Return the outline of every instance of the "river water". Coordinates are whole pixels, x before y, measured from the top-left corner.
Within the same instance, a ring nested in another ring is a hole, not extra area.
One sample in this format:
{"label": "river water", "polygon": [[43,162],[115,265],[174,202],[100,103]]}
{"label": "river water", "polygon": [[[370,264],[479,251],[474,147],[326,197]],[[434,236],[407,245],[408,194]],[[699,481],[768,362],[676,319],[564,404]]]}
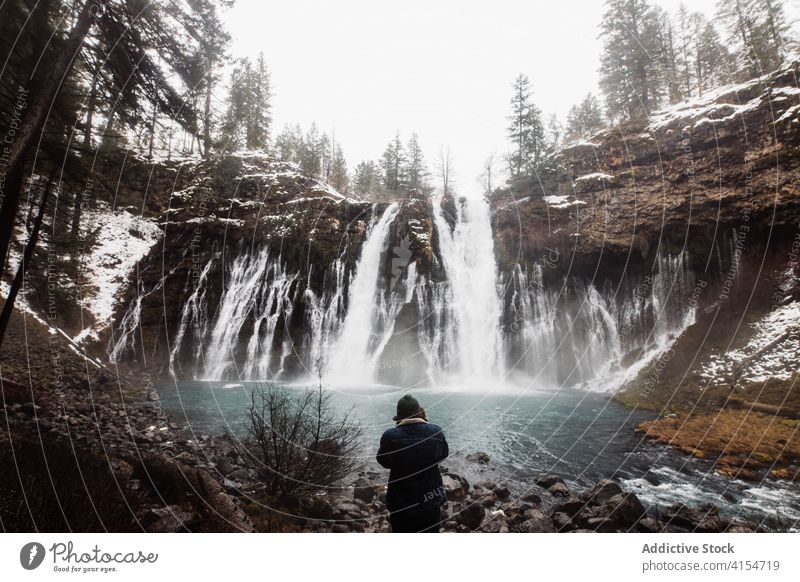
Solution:
{"label": "river water", "polygon": [[[715,475],[712,461],[693,458],[647,440],[632,430],[639,422],[652,418],[654,414],[625,407],[604,394],[568,389],[500,394],[415,388],[414,394],[428,413],[428,419],[443,428],[452,454],[443,464],[472,483],[489,480],[506,485],[517,495],[533,489],[533,476],[543,472],[556,472],[573,488],[580,490],[603,478],[619,479],[624,489],[635,492],[651,513],[677,502],[697,505],[711,501],[719,507],[722,514],[758,520],[768,525],[800,531],[800,487],[791,482],[769,479],[754,483]],[[193,381],[159,387],[163,409],[189,424],[196,434],[230,432],[244,435],[250,391],[260,385],[256,383]],[[340,388],[331,390],[333,405],[342,412],[351,407],[363,430],[363,458],[367,469],[386,473],[374,460],[380,434],[391,426],[397,399],[405,393],[393,387],[379,386],[363,388],[349,390]],[[467,461],[467,454],[478,451],[486,452],[492,460],[487,466]],[[285,389],[301,391],[305,386],[284,384]]]}

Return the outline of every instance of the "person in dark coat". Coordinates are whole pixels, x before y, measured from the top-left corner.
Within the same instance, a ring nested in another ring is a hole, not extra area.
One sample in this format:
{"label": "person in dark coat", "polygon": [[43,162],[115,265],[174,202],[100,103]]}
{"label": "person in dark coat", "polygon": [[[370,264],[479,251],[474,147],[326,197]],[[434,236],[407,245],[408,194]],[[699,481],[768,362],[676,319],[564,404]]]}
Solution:
{"label": "person in dark coat", "polygon": [[386,499],[386,506],[390,513],[390,523],[393,532],[439,532],[441,524],[441,506],[447,499],[438,464],[449,456],[448,444],[440,427],[427,421],[426,412],[412,396],[406,394],[397,403],[396,426],[383,432],[376,458],[379,464],[390,470]]}

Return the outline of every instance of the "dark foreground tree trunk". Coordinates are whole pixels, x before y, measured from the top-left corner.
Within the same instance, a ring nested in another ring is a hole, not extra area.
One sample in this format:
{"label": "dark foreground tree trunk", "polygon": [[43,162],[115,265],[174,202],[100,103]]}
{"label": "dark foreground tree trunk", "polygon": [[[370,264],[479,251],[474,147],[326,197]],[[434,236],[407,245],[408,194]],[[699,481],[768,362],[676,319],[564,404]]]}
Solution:
{"label": "dark foreground tree trunk", "polygon": [[52,66],[42,69],[41,81],[37,83],[37,90],[30,95],[26,114],[22,118],[9,153],[5,184],[0,212],[0,276],[5,271],[8,252],[19,205],[26,163],[37,138],[43,130],[49,109],[65,78],[69,75],[76,57],[80,52],[82,44],[94,21],[93,11],[100,10],[107,0],[86,0],[79,11],[75,24]]}
{"label": "dark foreground tree trunk", "polygon": [[24,282],[25,272],[33,254],[33,251],[36,245],[46,209],[50,196],[51,189],[53,182],[54,171],[51,171],[49,176],[41,199],[38,213],[35,219],[34,225],[27,243],[24,250],[23,255],[2,310],[0,314],[0,348],[2,345],[5,333],[13,311],[15,300]]}

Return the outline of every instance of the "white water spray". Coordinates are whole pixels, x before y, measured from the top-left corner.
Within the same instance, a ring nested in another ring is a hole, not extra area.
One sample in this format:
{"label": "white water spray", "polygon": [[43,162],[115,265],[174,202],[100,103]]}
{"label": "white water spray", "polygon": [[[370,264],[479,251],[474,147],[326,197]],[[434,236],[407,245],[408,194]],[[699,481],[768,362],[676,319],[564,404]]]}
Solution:
{"label": "white water spray", "polygon": [[445,346],[445,367],[452,380],[461,385],[477,384],[485,389],[487,381],[494,383],[503,372],[502,337],[500,327],[501,305],[497,284],[497,269],[488,203],[482,198],[462,198],[456,202],[455,224],[452,231],[443,214],[440,200],[434,200],[434,221],[439,237],[441,254],[450,290],[450,305],[455,329],[454,340]]}
{"label": "white water spray", "polygon": [[325,374],[327,380],[335,384],[352,384],[360,385],[372,383],[374,379],[374,370],[371,364],[371,340],[375,335],[376,307],[382,303],[379,297],[382,291],[380,283],[381,260],[386,249],[389,231],[399,211],[399,203],[392,203],[386,210],[381,218],[371,229],[362,247],[361,253],[348,294],[348,310],[339,335],[328,362],[328,369]]}

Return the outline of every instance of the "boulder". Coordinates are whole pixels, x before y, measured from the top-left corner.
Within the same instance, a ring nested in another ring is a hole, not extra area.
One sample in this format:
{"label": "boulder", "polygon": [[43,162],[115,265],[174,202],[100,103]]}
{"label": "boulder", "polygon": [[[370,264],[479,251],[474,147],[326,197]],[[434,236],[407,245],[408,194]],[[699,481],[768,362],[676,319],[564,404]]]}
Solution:
{"label": "boulder", "polygon": [[563,498],[567,498],[570,496],[570,492],[568,488],[565,483],[561,482],[556,482],[547,488],[549,493],[556,497]]}
{"label": "boulder", "polygon": [[376,498],[376,489],[367,479],[359,478],[354,485],[353,494],[354,499],[360,500],[366,503],[370,503]]}
{"label": "boulder", "polygon": [[498,500],[503,501],[510,497],[511,493],[508,487],[504,486],[499,486],[494,489],[494,494]]}
{"label": "boulder", "polygon": [[586,503],[579,498],[574,496],[570,496],[554,506],[554,512],[561,512],[566,514],[569,516],[574,516],[586,506]]}
{"label": "boulder", "polygon": [[624,492],[610,498],[606,504],[594,510],[596,515],[607,517],[614,522],[616,528],[627,528],[632,526],[642,518],[646,516],[645,509],[636,495],[631,492]]}
{"label": "boulder", "polygon": [[667,526],[681,530],[695,532],[715,533],[725,531],[730,522],[720,517],[718,513],[718,509],[712,504],[705,504],[698,508],[689,507],[681,503],[677,503],[670,506],[664,510],[661,516],[661,521]]}
{"label": "boulder", "polygon": [[515,531],[522,533],[551,533],[555,532],[555,528],[552,519],[537,509],[526,510],[524,514],[525,520],[518,525],[516,527]]}
{"label": "boulder", "polygon": [[486,464],[489,462],[490,458],[488,454],[484,452],[475,452],[467,455],[466,458],[467,461],[474,462],[481,464]]}
{"label": "boulder", "polygon": [[572,522],[570,515],[559,511],[554,513],[552,518],[553,524],[556,530],[560,532],[567,531],[576,528]]}
{"label": "boulder", "polygon": [[466,479],[454,473],[448,473],[441,476],[448,500],[460,501],[466,498],[469,491],[469,485]]}
{"label": "boulder", "polygon": [[597,482],[592,488],[582,491],[579,495],[580,499],[590,505],[600,505],[604,504],[612,497],[623,492],[620,486],[616,481],[608,479],[604,479]]}
{"label": "boulder", "polygon": [[552,486],[557,483],[564,483],[562,478],[555,474],[545,473],[537,476],[534,480],[535,483],[541,487],[548,489]]}
{"label": "boulder", "polygon": [[485,517],[486,513],[484,506],[479,503],[470,503],[464,505],[461,510],[454,516],[457,522],[471,530],[479,528]]}
{"label": "boulder", "polygon": [[538,506],[541,502],[541,498],[538,494],[534,493],[528,493],[521,498],[522,502],[530,503]]}
{"label": "boulder", "polygon": [[300,513],[305,516],[316,519],[330,519],[334,517],[334,511],[332,505],[327,501],[318,496],[308,496],[300,499],[299,506]]}

